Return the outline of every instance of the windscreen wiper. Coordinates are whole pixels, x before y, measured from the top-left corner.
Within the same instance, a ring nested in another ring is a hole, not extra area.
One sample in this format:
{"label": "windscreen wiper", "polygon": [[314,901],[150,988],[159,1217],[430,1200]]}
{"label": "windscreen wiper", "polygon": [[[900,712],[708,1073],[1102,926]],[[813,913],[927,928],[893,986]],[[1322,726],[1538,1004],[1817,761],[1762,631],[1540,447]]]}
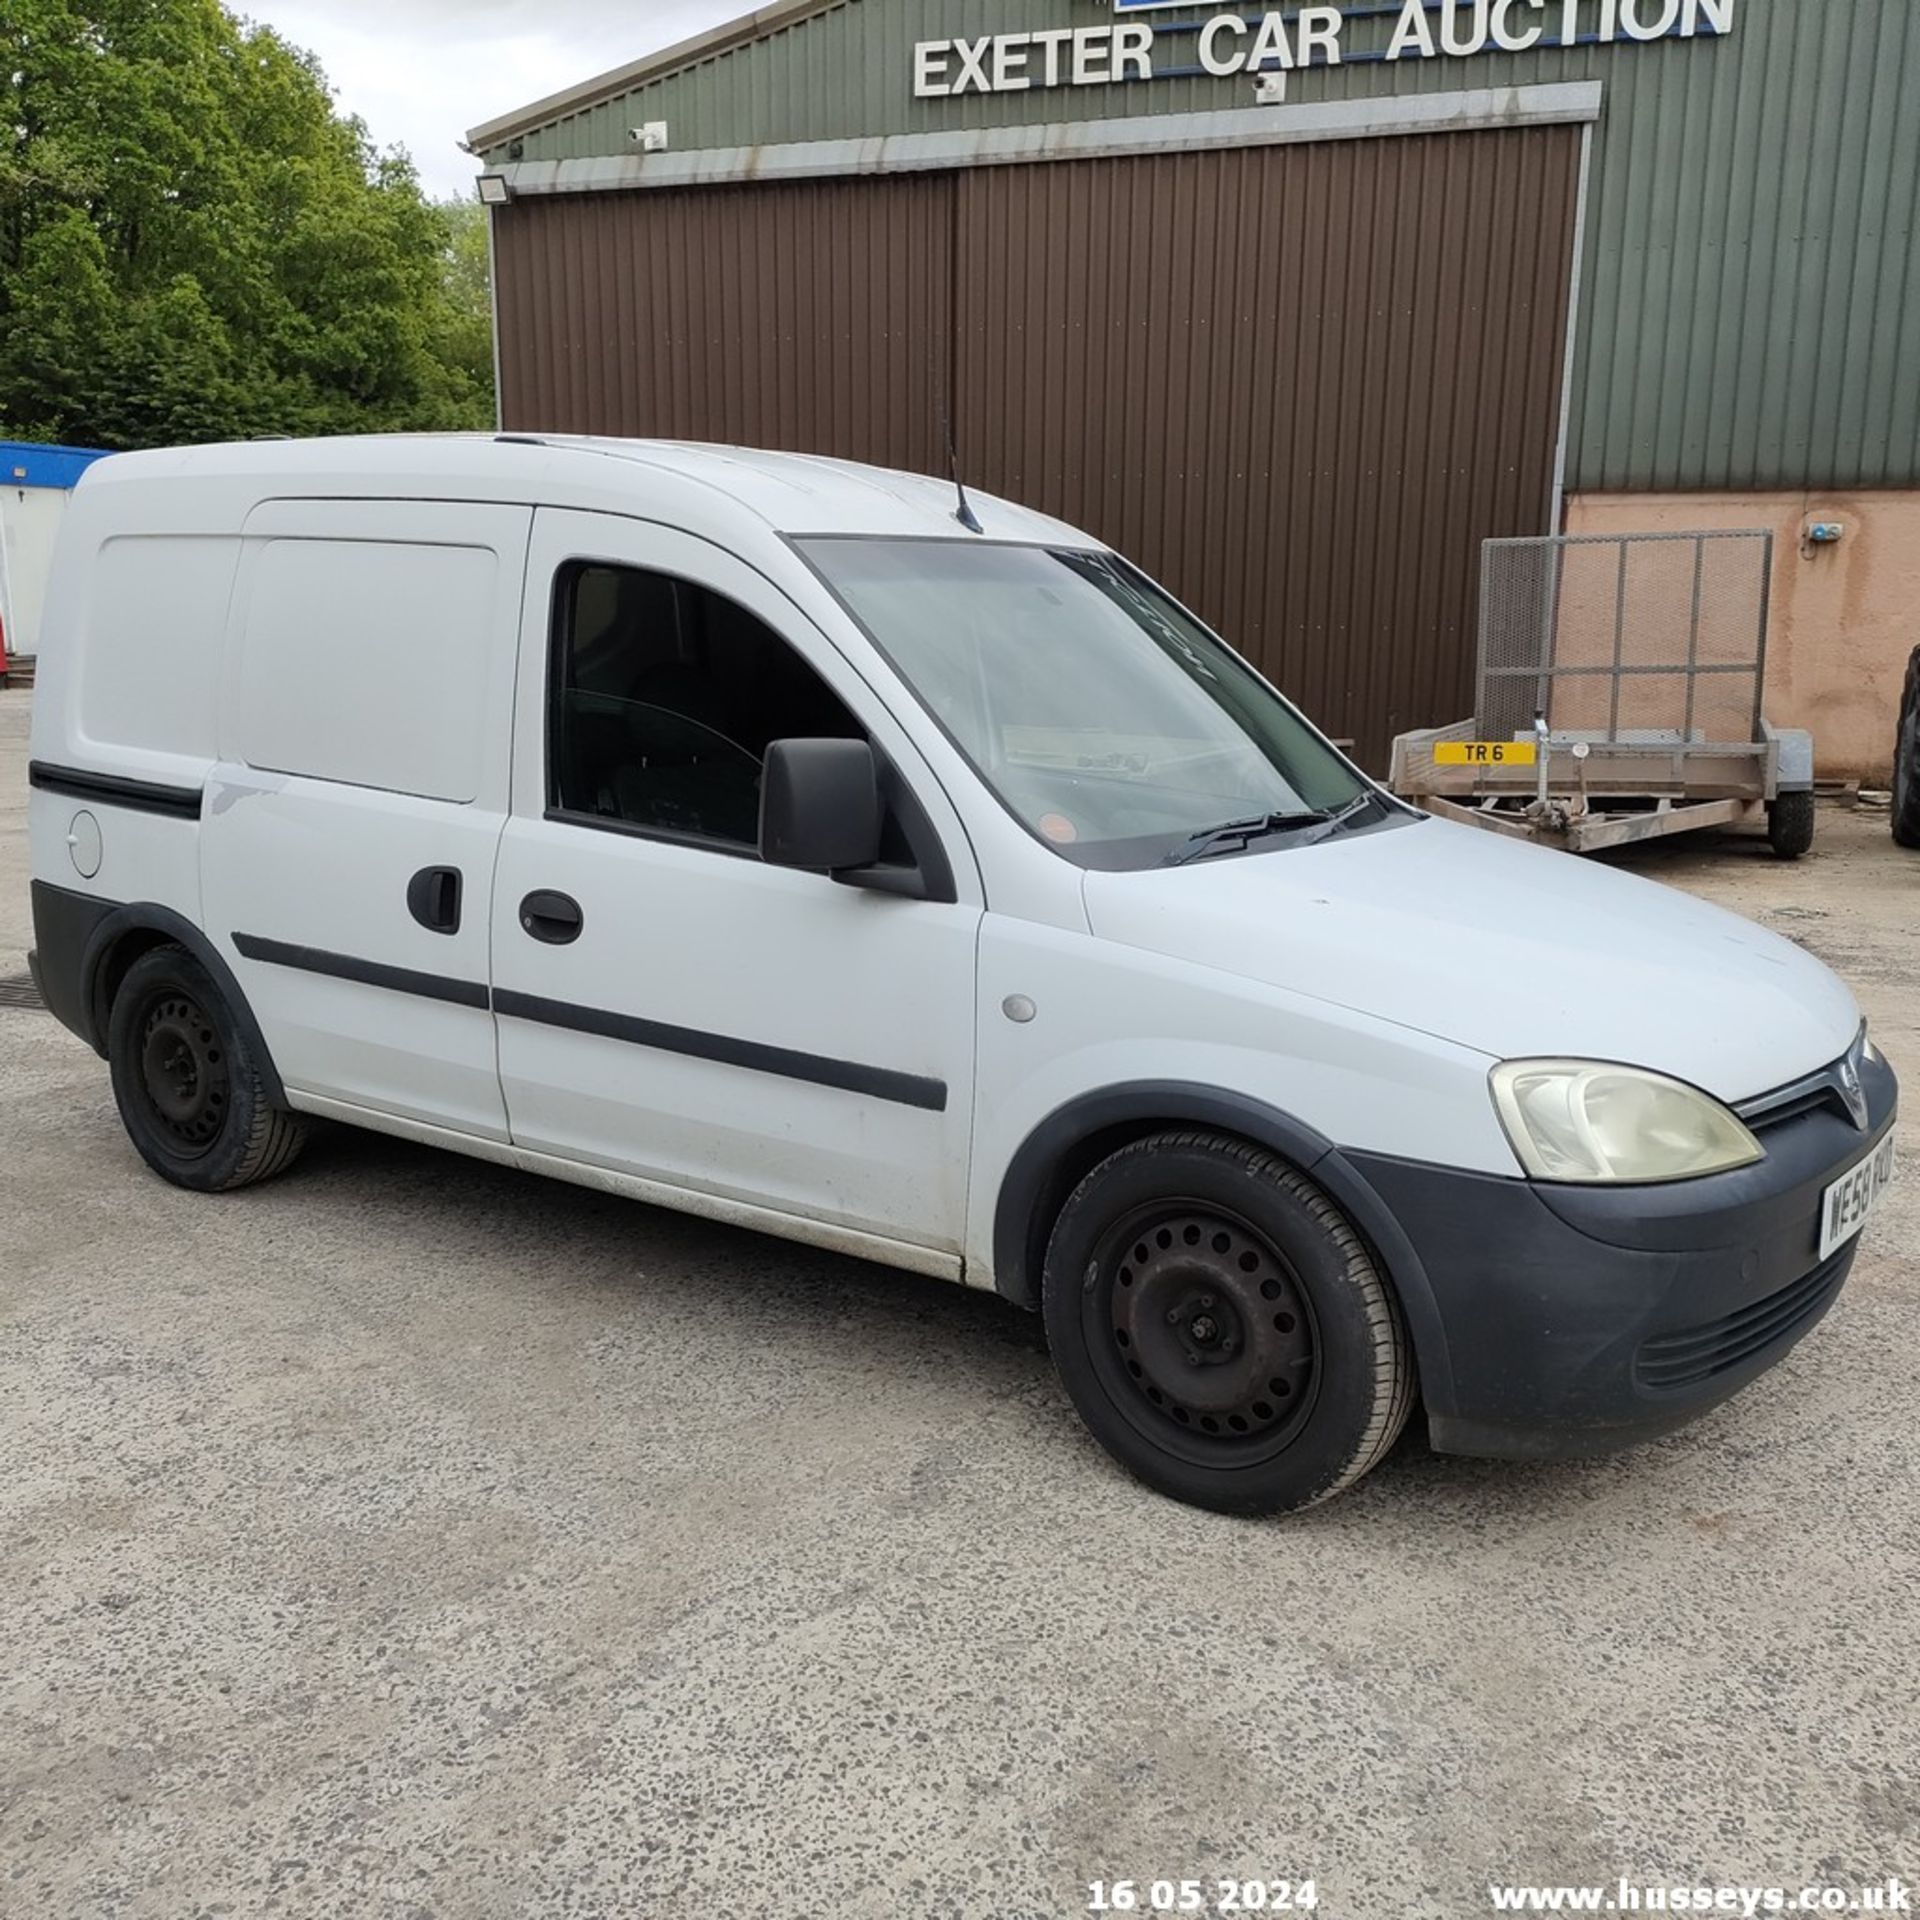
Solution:
{"label": "windscreen wiper", "polygon": [[1314,844],[1340,830],[1349,820],[1375,803],[1377,795],[1369,790],[1333,814],[1322,810],[1268,813],[1202,830],[1164,856],[1161,865],[1174,866],[1210,857],[1216,853],[1241,851],[1258,839],[1295,834],[1305,836],[1296,844]]}
{"label": "windscreen wiper", "polygon": [[1257,839],[1331,825],[1335,817],[1321,809],[1294,812],[1269,812],[1202,830],[1164,856],[1161,864],[1169,866],[1184,864],[1221,852],[1241,850]]}

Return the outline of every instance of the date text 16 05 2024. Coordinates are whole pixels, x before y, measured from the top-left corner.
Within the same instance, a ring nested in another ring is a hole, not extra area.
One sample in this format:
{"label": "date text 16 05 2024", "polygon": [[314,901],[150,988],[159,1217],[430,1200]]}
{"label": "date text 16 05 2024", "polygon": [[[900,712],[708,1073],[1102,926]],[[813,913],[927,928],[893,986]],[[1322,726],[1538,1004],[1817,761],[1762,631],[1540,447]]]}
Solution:
{"label": "date text 16 05 2024", "polygon": [[1087,1911],[1095,1913],[1169,1913],[1211,1915],[1258,1913],[1312,1913],[1321,1905],[1315,1879],[1158,1878],[1147,1880],[1126,1879],[1089,1881]]}

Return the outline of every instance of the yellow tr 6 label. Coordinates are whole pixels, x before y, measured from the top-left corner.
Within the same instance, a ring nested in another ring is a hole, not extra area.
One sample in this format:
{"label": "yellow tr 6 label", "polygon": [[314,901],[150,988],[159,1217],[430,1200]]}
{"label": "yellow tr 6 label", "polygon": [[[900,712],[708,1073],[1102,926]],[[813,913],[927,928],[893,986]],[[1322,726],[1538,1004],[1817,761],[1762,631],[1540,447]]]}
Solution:
{"label": "yellow tr 6 label", "polygon": [[1451,766],[1529,766],[1537,763],[1537,742],[1446,742],[1437,744],[1433,750],[1434,764]]}

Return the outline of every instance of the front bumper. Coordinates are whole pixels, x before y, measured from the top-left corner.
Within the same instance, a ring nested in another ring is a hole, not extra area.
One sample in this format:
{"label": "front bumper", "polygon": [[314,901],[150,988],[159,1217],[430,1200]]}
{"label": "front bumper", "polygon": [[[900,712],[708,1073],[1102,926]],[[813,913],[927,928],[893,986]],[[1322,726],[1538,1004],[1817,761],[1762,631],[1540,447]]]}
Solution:
{"label": "front bumper", "polygon": [[1823,1263],[1818,1259],[1820,1200],[1828,1184],[1875,1149],[1894,1123],[1898,1082],[1883,1063],[1863,1071],[1869,1118],[1864,1131],[1832,1105],[1798,1113],[1759,1132],[1766,1159],[1731,1173],[1646,1188],[1552,1185],[1357,1154],[1344,1156],[1396,1222],[1423,1269],[1445,1353],[1423,1358],[1432,1442],[1440,1452],[1545,1459],[1603,1452],[1669,1432],[1725,1400],[1777,1363],[1832,1305],[1852,1268],[1858,1237]]}

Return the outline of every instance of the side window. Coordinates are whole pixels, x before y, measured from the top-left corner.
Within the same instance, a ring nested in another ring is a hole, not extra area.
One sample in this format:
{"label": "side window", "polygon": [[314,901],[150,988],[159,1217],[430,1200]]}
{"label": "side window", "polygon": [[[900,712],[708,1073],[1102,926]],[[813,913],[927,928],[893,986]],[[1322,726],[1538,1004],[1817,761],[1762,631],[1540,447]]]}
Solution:
{"label": "side window", "polygon": [[762,763],[770,741],[797,737],[864,738],[860,724],[807,663],[764,622],[724,596],[683,579],[638,569],[583,562],[562,570],[556,582],[549,746],[549,806],[565,814],[751,849],[757,848]]}

